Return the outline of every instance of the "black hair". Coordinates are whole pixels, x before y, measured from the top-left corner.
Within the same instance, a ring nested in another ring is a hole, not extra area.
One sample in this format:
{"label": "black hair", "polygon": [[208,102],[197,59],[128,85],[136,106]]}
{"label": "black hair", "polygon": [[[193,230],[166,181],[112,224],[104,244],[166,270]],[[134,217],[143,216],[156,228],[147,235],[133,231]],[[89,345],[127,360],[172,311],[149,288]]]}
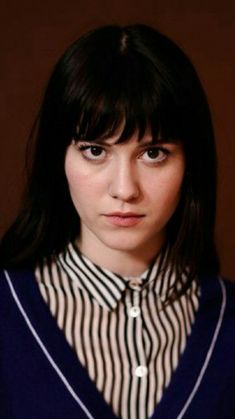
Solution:
{"label": "black hair", "polygon": [[153,141],[160,137],[168,140],[175,139],[182,141],[186,158],[186,169],[183,183],[181,200],[177,209],[167,227],[171,258],[179,274],[187,269],[192,277],[198,274],[218,274],[219,264],[214,242],[215,209],[216,201],[216,156],[213,130],[209,108],[204,92],[196,72],[189,59],[176,44],[154,29],[142,24],[127,26],[108,26],[96,29],[84,35],[68,48],[56,66],[49,81],[36,126],[34,131],[35,151],[27,188],[20,213],[12,226],[3,238],[0,250],[1,265],[15,267],[32,267],[42,258],[62,251],[68,242],[75,240],[79,233],[80,222],[71,200],[64,171],[65,152],[72,139],[86,139],[90,141],[112,135],[124,120],[123,130],[119,141],[127,141],[134,132],[138,131],[140,140],[148,125],[152,132]]}

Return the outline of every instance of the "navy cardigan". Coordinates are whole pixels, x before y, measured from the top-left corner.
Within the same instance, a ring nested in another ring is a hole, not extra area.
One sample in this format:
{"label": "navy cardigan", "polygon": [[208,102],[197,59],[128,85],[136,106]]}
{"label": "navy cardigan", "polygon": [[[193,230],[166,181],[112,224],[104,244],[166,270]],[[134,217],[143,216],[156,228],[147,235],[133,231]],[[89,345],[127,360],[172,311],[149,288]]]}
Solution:
{"label": "navy cardigan", "polygon": [[[116,417],[99,392],[78,360],[75,353],[67,342],[63,333],[58,327],[42,297],[32,273],[20,271],[16,272],[5,271],[0,274],[0,419],[7,419],[115,419]],[[217,278],[202,278],[201,285],[200,307],[184,352],[171,381],[151,419],[235,419],[235,285]]]}

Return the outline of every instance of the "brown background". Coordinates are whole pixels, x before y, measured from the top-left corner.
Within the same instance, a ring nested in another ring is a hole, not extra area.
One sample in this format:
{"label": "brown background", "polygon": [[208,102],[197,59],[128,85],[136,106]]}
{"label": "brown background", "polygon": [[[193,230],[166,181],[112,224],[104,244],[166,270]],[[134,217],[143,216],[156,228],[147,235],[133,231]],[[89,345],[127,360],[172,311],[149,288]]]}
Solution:
{"label": "brown background", "polygon": [[235,154],[234,128],[235,68],[234,42],[235,38],[235,0],[228,1],[204,0],[159,0],[152,1],[116,0],[69,0],[65,1],[53,0],[25,0],[17,1],[9,0],[1,4],[0,31],[1,62],[0,71],[0,124],[1,130],[0,153],[1,176],[0,181],[1,207],[0,230],[1,236],[17,212],[24,181],[23,172],[25,147],[28,135],[38,108],[46,81],[54,64],[65,48],[82,33],[96,26],[112,23],[119,23],[123,24],[141,22],[152,25],[175,40],[190,56],[200,75],[210,102],[215,128],[219,159],[219,185],[216,237],[224,275],[235,279],[235,217],[234,176]]}

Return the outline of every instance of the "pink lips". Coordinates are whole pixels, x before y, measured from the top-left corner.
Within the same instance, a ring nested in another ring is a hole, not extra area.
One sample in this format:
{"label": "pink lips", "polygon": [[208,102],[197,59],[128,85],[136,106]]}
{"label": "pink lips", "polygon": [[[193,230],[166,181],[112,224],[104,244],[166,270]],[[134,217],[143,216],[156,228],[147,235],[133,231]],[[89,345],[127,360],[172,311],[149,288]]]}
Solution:
{"label": "pink lips", "polygon": [[117,226],[130,227],[135,225],[139,223],[144,216],[145,215],[142,215],[130,212],[122,213],[124,212],[112,212],[114,213],[106,214],[105,215],[105,216],[110,223]]}

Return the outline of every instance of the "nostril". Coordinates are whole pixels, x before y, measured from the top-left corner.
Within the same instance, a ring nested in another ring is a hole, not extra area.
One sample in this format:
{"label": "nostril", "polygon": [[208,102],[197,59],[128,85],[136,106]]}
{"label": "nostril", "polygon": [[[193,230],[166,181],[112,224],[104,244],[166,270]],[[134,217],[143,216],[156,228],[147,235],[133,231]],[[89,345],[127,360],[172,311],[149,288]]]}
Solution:
{"label": "nostril", "polygon": [[126,184],[122,186],[123,187],[116,185],[117,186],[113,185],[110,188],[109,193],[113,198],[128,201],[138,197],[139,195],[139,189],[137,185],[130,185]]}

